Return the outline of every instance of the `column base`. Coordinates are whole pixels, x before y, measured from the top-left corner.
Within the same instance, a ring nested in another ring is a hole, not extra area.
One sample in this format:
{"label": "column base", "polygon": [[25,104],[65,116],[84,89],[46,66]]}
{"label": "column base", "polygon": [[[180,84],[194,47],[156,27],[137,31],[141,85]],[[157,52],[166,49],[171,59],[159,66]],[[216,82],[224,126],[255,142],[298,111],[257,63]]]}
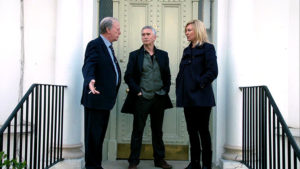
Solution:
{"label": "column base", "polygon": [[63,152],[62,157],[63,155],[64,160],[60,162],[52,167],[50,168],[53,169],[83,169],[85,164],[84,158],[84,154],[82,150],[82,144],[80,143],[81,144],[63,145]]}
{"label": "column base", "polygon": [[81,159],[65,159],[64,161],[60,162],[52,167],[50,168],[53,169],[84,169],[84,158],[79,158]]}
{"label": "column base", "polygon": [[221,169],[248,169],[246,166],[239,162],[235,161],[221,159],[220,161],[220,165]]}
{"label": "column base", "polygon": [[64,145],[63,146],[63,155],[62,155],[65,160],[68,159],[77,159],[84,158],[84,154],[82,150],[82,145],[80,142],[80,144]]}
{"label": "column base", "polygon": [[225,151],[222,155],[222,158],[225,160],[240,161],[242,160],[242,149],[241,147],[226,145],[224,147]]}

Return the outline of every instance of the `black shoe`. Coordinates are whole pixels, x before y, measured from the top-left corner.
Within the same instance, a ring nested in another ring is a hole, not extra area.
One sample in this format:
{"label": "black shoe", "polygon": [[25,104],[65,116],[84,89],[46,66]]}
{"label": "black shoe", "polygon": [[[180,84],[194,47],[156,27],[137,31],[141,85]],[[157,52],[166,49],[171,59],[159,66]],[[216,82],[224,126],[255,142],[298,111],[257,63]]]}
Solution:
{"label": "black shoe", "polygon": [[190,164],[184,169],[192,169],[192,163],[188,163]]}
{"label": "black shoe", "polygon": [[137,169],[137,165],[135,164],[129,164],[128,169]]}
{"label": "black shoe", "polygon": [[172,166],[168,164],[165,160],[161,159],[163,160],[158,160],[154,162],[155,167],[159,167],[165,169],[171,169],[172,167]]}
{"label": "black shoe", "polygon": [[203,166],[203,168],[201,169],[211,169],[211,167]]}
{"label": "black shoe", "polygon": [[196,162],[194,163],[190,162],[189,165],[184,169],[201,169],[200,163]]}

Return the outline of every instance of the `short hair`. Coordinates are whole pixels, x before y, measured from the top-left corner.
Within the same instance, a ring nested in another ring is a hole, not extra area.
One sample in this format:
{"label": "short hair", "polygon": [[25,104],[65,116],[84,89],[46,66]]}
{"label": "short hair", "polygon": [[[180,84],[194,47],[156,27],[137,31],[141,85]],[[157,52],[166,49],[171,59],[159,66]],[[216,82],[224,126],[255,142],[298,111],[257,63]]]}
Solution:
{"label": "short hair", "polygon": [[149,25],[145,26],[141,29],[141,33],[144,29],[151,29],[154,35],[156,36],[156,30],[151,26],[147,26]]}
{"label": "short hair", "polygon": [[201,45],[205,42],[206,42],[210,43],[209,42],[207,35],[206,28],[203,22],[199,20],[193,20],[189,22],[188,22],[185,27],[185,31],[188,25],[192,25],[193,28],[196,36],[196,44],[192,44],[195,45]]}
{"label": "short hair", "polygon": [[100,23],[100,34],[103,34],[107,32],[106,30],[107,28],[110,29],[112,28],[113,22],[117,21],[118,23],[118,20],[116,18],[112,17],[106,17],[102,19]]}

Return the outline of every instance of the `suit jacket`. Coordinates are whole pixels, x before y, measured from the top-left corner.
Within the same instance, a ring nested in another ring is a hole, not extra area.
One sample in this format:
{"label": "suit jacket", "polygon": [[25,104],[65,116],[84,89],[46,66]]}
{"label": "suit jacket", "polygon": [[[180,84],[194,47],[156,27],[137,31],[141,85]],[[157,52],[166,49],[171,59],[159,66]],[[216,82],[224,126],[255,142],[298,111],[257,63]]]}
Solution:
{"label": "suit jacket", "polygon": [[218,74],[217,59],[215,49],[213,45],[208,43],[205,43],[200,46],[196,46],[195,48],[191,48],[191,44],[186,48],[184,50],[182,59],[180,65],[179,72],[176,79],[176,87],[177,107],[204,107],[209,106],[207,107],[215,106],[215,100],[211,84]]}
{"label": "suit jacket", "polygon": [[[129,92],[127,96],[123,106],[121,112],[126,113],[134,113],[135,111],[135,103],[137,98],[138,98],[137,94],[142,91],[141,90],[140,86],[139,86],[141,78],[143,65],[144,55],[144,47],[142,46],[141,48],[130,53],[126,71],[125,74],[124,79],[127,84],[129,88]],[[163,88],[162,88],[166,93],[163,97],[164,97],[164,101],[162,104],[165,109],[173,107],[170,98],[168,94],[170,89],[171,81],[171,77],[170,73],[169,62],[168,53],[162,50],[156,49],[155,47],[155,57],[160,69],[161,76],[163,83]]]}
{"label": "suit jacket", "polygon": [[[119,77],[119,82],[120,83],[116,84],[116,78],[117,78],[115,70],[112,59],[106,46],[102,38],[100,36],[88,43],[85,54],[84,64],[82,68],[82,71],[84,79],[83,90],[82,95],[81,102],[84,106],[92,109],[105,110],[111,110],[115,103],[120,84],[121,78],[121,73],[118,67]],[[99,94],[89,94],[89,84],[92,79],[95,79],[96,83],[95,84],[96,89],[101,93]],[[116,63],[116,66],[119,67],[118,63]]]}

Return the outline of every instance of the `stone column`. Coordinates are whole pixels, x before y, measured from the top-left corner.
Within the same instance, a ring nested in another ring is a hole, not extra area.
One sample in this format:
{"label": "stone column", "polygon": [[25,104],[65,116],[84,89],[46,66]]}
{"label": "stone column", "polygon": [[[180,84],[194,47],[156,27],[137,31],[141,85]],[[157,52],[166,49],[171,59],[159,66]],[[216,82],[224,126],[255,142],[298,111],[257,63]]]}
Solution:
{"label": "stone column", "polygon": [[80,104],[80,100],[82,91],[82,81],[81,68],[83,61],[83,55],[84,51],[83,46],[83,15],[82,0],[61,0],[57,2],[56,45],[55,68],[55,83],[60,84],[67,85],[65,93],[63,137],[63,157],[67,166],[63,166],[66,168],[83,168],[83,161],[84,154],[82,151],[83,144],[81,139],[83,134],[82,130],[83,126],[83,109]]}
{"label": "stone column", "polygon": [[237,0],[224,0],[218,2],[218,23],[217,34],[218,38],[217,43],[217,49],[219,69],[219,73],[217,87],[217,113],[216,121],[217,131],[216,135],[217,139],[217,157],[221,158],[220,163],[221,168],[224,169],[243,168],[243,164],[236,162],[242,160],[242,93],[238,87],[248,84],[244,78],[249,77],[244,68],[246,66],[245,58],[251,58],[251,50],[249,53],[245,52],[252,41],[252,24],[253,18],[252,11],[253,2],[248,0],[241,3]]}

